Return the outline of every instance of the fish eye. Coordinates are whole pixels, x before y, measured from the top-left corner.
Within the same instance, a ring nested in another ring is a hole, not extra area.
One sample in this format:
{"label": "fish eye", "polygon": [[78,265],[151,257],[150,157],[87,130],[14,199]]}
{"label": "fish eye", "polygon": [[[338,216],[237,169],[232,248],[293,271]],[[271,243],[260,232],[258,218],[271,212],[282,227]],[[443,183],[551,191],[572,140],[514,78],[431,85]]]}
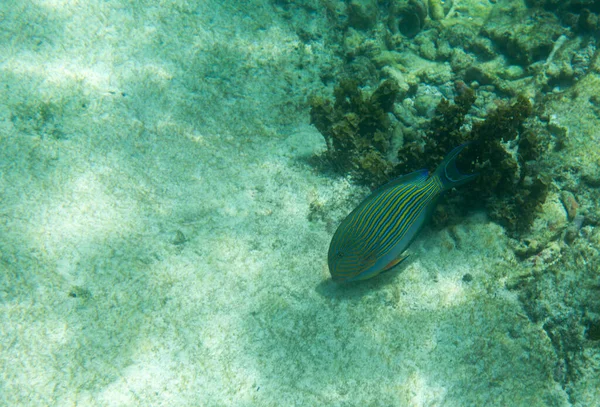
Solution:
{"label": "fish eye", "polygon": [[343,250],[337,250],[336,253],[336,257],[338,258],[342,258],[346,255],[345,254]]}

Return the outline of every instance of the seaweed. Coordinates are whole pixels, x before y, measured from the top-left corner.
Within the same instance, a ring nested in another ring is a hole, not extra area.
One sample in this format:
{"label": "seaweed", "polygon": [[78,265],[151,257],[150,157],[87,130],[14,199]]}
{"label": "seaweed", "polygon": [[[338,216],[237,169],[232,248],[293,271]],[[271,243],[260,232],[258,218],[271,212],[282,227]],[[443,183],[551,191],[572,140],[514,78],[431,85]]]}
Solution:
{"label": "seaweed", "polygon": [[327,144],[327,155],[331,163],[341,172],[352,172],[361,181],[372,186],[380,185],[392,178],[424,167],[433,170],[451,149],[466,142],[473,142],[461,156],[459,164],[465,172],[477,172],[481,175],[457,196],[453,196],[441,205],[434,216],[433,224],[445,225],[464,215],[465,211],[478,207],[484,207],[489,216],[506,228],[509,233],[516,236],[529,230],[541,205],[546,199],[549,183],[541,173],[537,164],[542,152],[541,138],[527,121],[533,113],[533,107],[526,97],[520,96],[511,102],[501,103],[487,114],[485,120],[473,124],[469,131],[465,119],[475,100],[475,92],[460,81],[455,83],[456,96],[452,102],[442,98],[436,109],[434,116],[419,137],[403,145],[397,152],[397,164],[391,162],[391,122],[387,114],[392,110],[398,88],[393,81],[385,81],[370,95],[360,90],[354,80],[344,80],[334,89],[335,103],[322,99],[313,99],[311,114],[312,122],[323,135]]}
{"label": "seaweed", "polygon": [[525,232],[531,227],[538,209],[547,197],[549,183],[534,164],[540,158],[542,149],[540,139],[532,129],[526,129],[525,122],[533,113],[532,104],[523,96],[518,96],[515,102],[502,104],[488,114],[486,120],[473,126],[470,139],[477,142],[471,152],[466,155],[465,159],[475,159],[476,166],[481,175],[468,193],[473,200],[479,197],[484,199],[487,212],[491,217],[506,228],[509,233],[518,234]]}
{"label": "seaweed", "polygon": [[451,149],[469,140],[469,135],[461,130],[466,115],[475,101],[475,92],[459,80],[455,85],[457,91],[457,95],[452,103],[446,99],[442,99],[436,108],[434,116],[429,123],[422,139],[417,139],[405,144],[396,154],[399,162],[395,169],[398,174],[408,173],[416,169],[425,167],[433,170]]}
{"label": "seaweed", "polygon": [[391,133],[392,123],[387,114],[392,110],[395,99],[399,91],[398,85],[393,81],[389,80],[385,81],[371,94],[360,89],[356,80],[346,79],[340,82],[334,91],[334,103],[327,99],[316,97],[311,100],[311,122],[324,136],[327,146],[327,157],[337,170],[341,172],[351,172],[362,182],[372,185],[380,184],[386,181],[393,170],[392,164],[386,157],[391,148]]}
{"label": "seaweed", "polygon": [[533,113],[532,105],[527,98],[520,96],[511,103],[502,103],[488,113],[484,121],[475,123],[470,131],[464,131],[465,118],[475,99],[475,92],[459,80],[455,85],[457,95],[452,103],[445,99],[441,100],[423,138],[406,145],[398,151],[401,173],[409,172],[424,166],[432,171],[450,149],[466,142],[474,142],[462,155],[461,162],[466,163],[465,172],[477,172],[481,175],[460,193],[460,197],[446,202],[438,208],[433,220],[434,225],[443,226],[464,215],[464,211],[480,206],[484,206],[489,216],[507,229],[510,234],[515,235],[525,232],[530,228],[541,205],[545,200],[548,192],[548,182],[537,172],[537,168],[529,163],[538,159],[542,150],[539,137],[532,131],[525,128],[525,122]]}
{"label": "seaweed", "polygon": [[[450,212],[462,214],[461,208],[466,209],[476,207],[482,203],[490,217],[504,227],[512,235],[518,235],[529,230],[542,203],[546,200],[549,182],[543,177],[535,163],[540,157],[542,150],[541,141],[534,131],[526,126],[526,121],[533,113],[532,105],[526,97],[520,95],[515,101],[502,103],[488,113],[484,121],[475,123],[468,133],[460,131],[464,118],[464,111],[467,107],[465,100],[470,100],[459,94],[454,109],[449,109],[447,102],[442,101],[438,107],[438,119],[434,119],[428,133],[430,139],[433,134],[439,134],[444,142],[434,150],[438,162],[440,153],[466,140],[474,143],[463,155],[462,162],[467,164],[465,171],[477,172],[481,175],[467,188],[461,192],[461,199],[457,206],[445,209],[446,213]],[[454,123],[449,111],[455,111]]]}

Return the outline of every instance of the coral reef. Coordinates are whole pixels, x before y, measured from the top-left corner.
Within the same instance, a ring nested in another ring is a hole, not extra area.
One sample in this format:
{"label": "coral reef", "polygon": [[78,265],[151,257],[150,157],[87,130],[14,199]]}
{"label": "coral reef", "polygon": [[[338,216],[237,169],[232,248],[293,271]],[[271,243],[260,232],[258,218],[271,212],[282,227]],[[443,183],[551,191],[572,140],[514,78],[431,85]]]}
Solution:
{"label": "coral reef", "polygon": [[[529,256],[524,263],[525,268],[522,274],[511,279],[507,284],[508,289],[516,291],[528,317],[534,323],[540,323],[550,339],[559,359],[554,375],[555,380],[572,394],[572,401],[576,401],[578,393],[587,393],[585,375],[593,374],[594,366],[589,364],[589,357],[597,347],[600,340],[600,303],[598,293],[600,289],[600,278],[597,272],[600,266],[600,230],[590,225],[582,227],[575,222],[567,223],[563,222],[558,228],[554,227],[546,242],[531,241],[527,252]],[[572,228],[577,230],[568,238]],[[566,244],[565,238],[571,241]]]}
{"label": "coral reef", "polygon": [[[507,270],[506,287],[516,293],[524,309],[523,317],[542,327],[558,359],[552,377],[568,394],[572,405],[593,405],[598,398],[598,342],[600,338],[600,306],[598,302],[600,257],[600,174],[597,149],[597,121],[600,116],[600,56],[598,40],[600,6],[593,0],[527,0],[484,2],[455,2],[442,11],[435,2],[399,0],[378,3],[377,21],[365,25],[349,24],[341,8],[337,17],[344,39],[340,52],[346,63],[343,71],[367,89],[376,89],[380,81],[394,81],[399,90],[378,133],[379,145],[372,135],[346,145],[333,141],[334,128],[343,129],[350,116],[357,122],[372,120],[362,114],[370,110],[337,103],[338,111],[327,115],[328,125],[317,126],[328,142],[328,158],[341,171],[360,175],[355,178],[373,187],[393,177],[424,167],[432,170],[449,150],[463,142],[473,142],[460,157],[460,170],[480,172],[480,177],[466,188],[446,194],[433,216],[433,226],[453,225],[445,230],[452,236],[467,211],[481,207],[508,234],[515,261]],[[352,91],[337,85],[336,100],[352,100]],[[368,100],[369,91],[356,91],[363,103]],[[360,168],[368,163],[378,171],[370,172]],[[325,95],[320,102],[334,108]],[[331,211],[327,203],[320,210]]]}
{"label": "coral reef", "polygon": [[542,8],[556,14],[560,19],[563,24],[569,27],[576,32],[586,34],[597,32],[600,27],[598,13],[600,13],[600,4],[594,0],[527,0],[527,4],[532,8]]}

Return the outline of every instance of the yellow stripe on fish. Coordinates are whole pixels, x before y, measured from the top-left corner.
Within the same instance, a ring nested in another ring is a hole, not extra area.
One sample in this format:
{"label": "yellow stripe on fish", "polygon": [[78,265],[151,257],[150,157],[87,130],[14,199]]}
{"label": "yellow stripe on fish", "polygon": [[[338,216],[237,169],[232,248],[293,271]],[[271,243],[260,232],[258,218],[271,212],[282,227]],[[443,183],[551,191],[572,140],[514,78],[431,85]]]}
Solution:
{"label": "yellow stripe on fish", "polygon": [[456,157],[468,144],[453,149],[430,177],[427,170],[417,171],[394,180],[375,191],[353,210],[342,222],[336,231],[330,244],[328,255],[328,265],[333,280],[338,282],[365,280],[373,277],[395,266],[407,257],[403,253],[416,237],[435,207],[438,198],[444,191],[461,185],[475,178],[478,174],[461,174],[456,167]]}

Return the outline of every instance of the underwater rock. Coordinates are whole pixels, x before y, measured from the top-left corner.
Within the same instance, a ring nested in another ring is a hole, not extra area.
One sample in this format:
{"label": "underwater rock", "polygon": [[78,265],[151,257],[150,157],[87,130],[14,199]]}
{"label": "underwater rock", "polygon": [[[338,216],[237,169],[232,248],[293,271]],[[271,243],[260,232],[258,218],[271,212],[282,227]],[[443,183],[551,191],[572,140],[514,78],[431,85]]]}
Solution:
{"label": "underwater rock", "polygon": [[415,37],[424,27],[428,13],[427,9],[428,9],[426,2],[422,0],[417,0],[401,1],[397,0],[392,3],[390,10],[390,15],[388,21],[388,26],[392,33],[400,32],[405,36],[409,38]]}
{"label": "underwater rock", "polygon": [[573,220],[576,216],[579,205],[576,200],[574,194],[568,191],[561,191],[560,199],[566,211],[569,220]]}
{"label": "underwater rock", "polygon": [[475,59],[472,55],[468,54],[462,49],[454,49],[450,61],[450,65],[453,71],[457,74],[464,73],[465,70],[470,67],[475,63]]}
{"label": "underwater rock", "polygon": [[418,114],[423,117],[427,117],[431,118],[433,116],[436,107],[442,95],[430,93],[418,94],[414,99],[414,106]]}
{"label": "underwater rock", "polygon": [[418,48],[419,55],[423,58],[431,61],[435,61],[438,57],[437,48],[435,43],[433,39],[429,36],[421,36],[414,40],[413,39],[414,43]]}
{"label": "underwater rock", "polygon": [[511,65],[507,67],[500,70],[499,70],[498,74],[502,79],[511,80],[516,80],[521,78],[525,75],[525,71],[524,70],[521,66],[515,65]]}
{"label": "underwater rock", "polygon": [[600,12],[600,3],[596,0],[527,0],[526,2],[529,7],[533,9],[542,9],[553,12],[560,20],[564,25],[569,27],[575,32],[586,34],[596,33],[600,27],[598,23],[599,19],[598,15]]}
{"label": "underwater rock", "polygon": [[483,61],[488,61],[497,58],[498,54],[495,49],[492,41],[488,38],[482,37],[478,37],[466,48],[475,54]]}
{"label": "underwater rock", "polygon": [[578,31],[583,32],[595,32],[598,28],[598,15],[592,12],[588,9],[582,9],[577,20],[577,27]]}
{"label": "underwater rock", "polygon": [[383,50],[378,54],[373,57],[373,61],[378,68],[383,68],[388,66],[401,65],[403,61],[402,55],[400,53],[393,51],[387,51]]}
{"label": "underwater rock", "polygon": [[498,4],[493,10],[488,21],[482,28],[482,34],[491,39],[496,47],[507,57],[512,64],[527,66],[537,61],[545,61],[552,51],[555,41],[566,32],[557,17],[553,13],[537,10],[530,10],[519,6],[519,2],[506,2],[502,4]]}
{"label": "underwater rock", "polygon": [[187,239],[184,234],[181,230],[176,230],[171,242],[174,245],[181,245],[187,242]]}
{"label": "underwater rock", "polygon": [[465,81],[469,83],[476,81],[480,85],[488,85],[497,83],[496,78],[494,74],[494,70],[488,69],[480,64],[471,66],[466,69],[463,76]]}
{"label": "underwater rock", "polygon": [[591,187],[596,188],[600,187],[600,169],[596,168],[585,168],[581,176],[582,181],[587,185]]}
{"label": "underwater rock", "polygon": [[543,90],[547,92],[562,92],[567,88],[572,86],[588,73],[593,63],[596,52],[595,41],[580,37],[569,38],[565,35],[561,35],[555,42],[553,48],[546,61],[540,61],[533,64],[528,67],[527,71],[530,75],[534,75],[534,83]]}
{"label": "underwater rock", "polygon": [[379,82],[379,74],[377,68],[372,59],[364,56],[358,56],[349,63],[344,67],[344,72],[347,77],[361,78],[370,85],[375,84]]}
{"label": "underwater rock", "polygon": [[345,33],[343,41],[343,46],[346,58],[350,61],[359,56],[366,56],[371,58],[381,52],[379,43],[369,38],[362,32],[349,27]]}
{"label": "underwater rock", "polygon": [[418,74],[419,79],[421,80],[423,84],[432,85],[436,85],[440,86],[448,83],[452,83],[453,74],[450,64],[443,64],[441,65],[435,65],[430,68],[424,69]]}
{"label": "underwater rock", "polygon": [[[555,379],[568,391],[578,397],[582,405],[595,405],[596,396],[585,398],[589,391],[589,376],[585,374],[586,368],[595,373],[597,364],[590,364],[590,352],[598,347],[598,327],[600,304],[598,270],[600,266],[600,255],[598,233],[592,226],[584,226],[567,247],[563,242],[555,241],[537,247],[537,251],[531,253],[526,263],[529,267],[518,283],[506,284],[509,289],[518,289],[518,296],[529,319],[535,323],[540,321],[555,349],[558,359]],[[576,388],[583,378],[583,388]],[[597,374],[592,373],[592,378],[597,378]],[[592,384],[593,389],[599,388]]]}
{"label": "underwater rock", "polygon": [[[561,201],[559,194],[553,191],[549,193],[546,200],[541,207],[529,233],[515,246],[515,253],[522,259],[528,258],[530,263],[535,263],[547,265],[548,261],[535,257],[545,250],[548,254],[548,248],[554,244],[559,244],[569,224],[567,217],[567,213]],[[549,249],[550,252],[554,249]]]}
{"label": "underwater rock", "polygon": [[349,26],[356,29],[365,30],[373,27],[377,21],[378,13],[377,3],[375,1],[367,0],[351,0],[347,7],[348,19]]}
{"label": "underwater rock", "polygon": [[442,20],[445,17],[446,13],[443,6],[441,1],[439,0],[428,0],[428,5],[429,15],[433,20],[438,21]]}

